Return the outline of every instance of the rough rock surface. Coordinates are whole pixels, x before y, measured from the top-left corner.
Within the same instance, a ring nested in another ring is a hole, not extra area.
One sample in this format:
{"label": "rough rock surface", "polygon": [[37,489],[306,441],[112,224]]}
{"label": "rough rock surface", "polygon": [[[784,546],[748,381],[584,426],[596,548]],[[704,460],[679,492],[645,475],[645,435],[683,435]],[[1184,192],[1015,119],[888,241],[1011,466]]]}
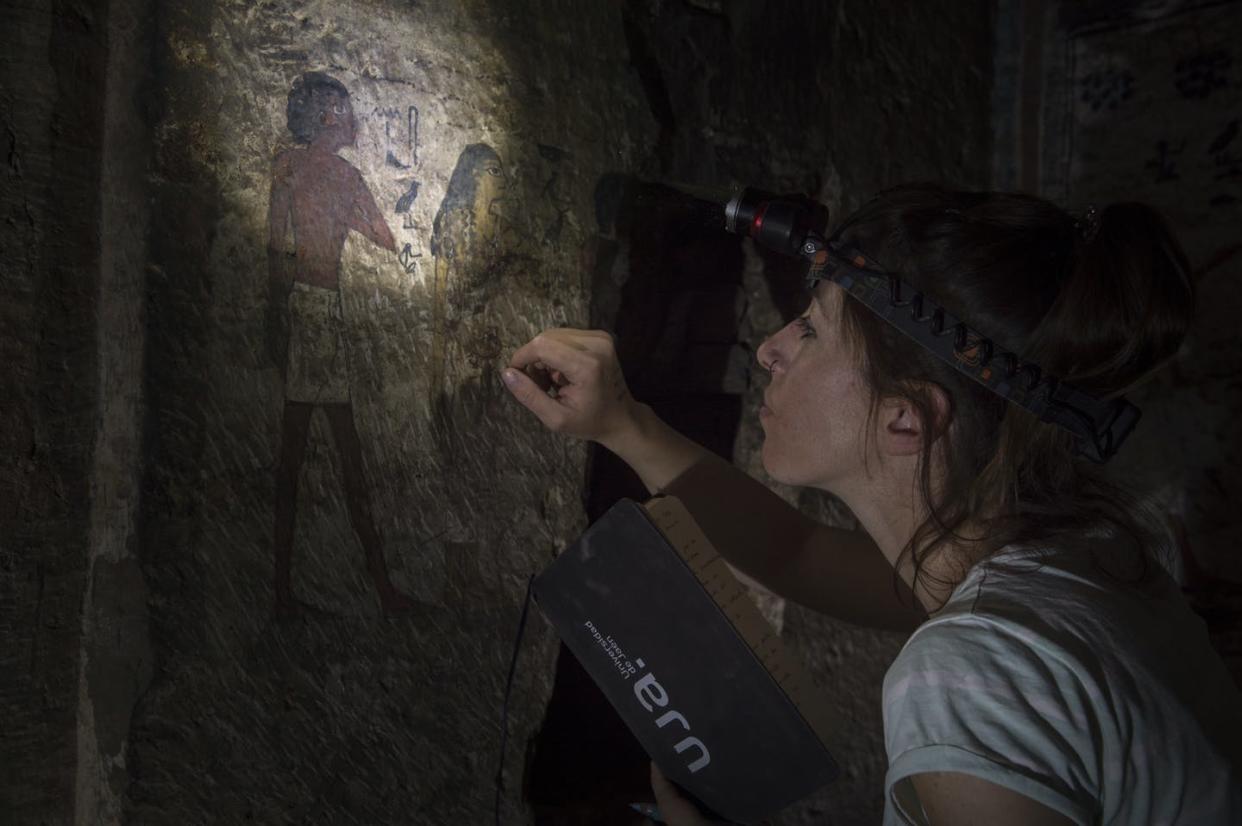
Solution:
{"label": "rough rock surface", "polygon": [[0,713],[4,721],[0,742],[0,811],[14,823],[69,822],[74,814],[82,634],[82,608],[92,527],[92,455],[98,412],[97,291],[99,286],[101,142],[106,51],[106,3],[5,4],[0,11],[0,182],[0,423]]}
{"label": "rough rock surface", "polygon": [[[157,673],[135,716],[129,816],[135,820],[478,823],[490,817],[504,681],[527,578],[581,529],[582,447],[545,434],[504,396],[496,375],[506,355],[544,326],[585,323],[585,298],[577,265],[594,170],[625,163],[646,122],[635,82],[597,68],[625,62],[608,13],[560,16],[550,8],[474,3],[441,5],[217,2],[168,8],[159,20],[154,94],[163,104],[157,136],[148,320],[150,416],[143,567],[148,582]],[[340,287],[353,419],[359,435],[371,509],[391,582],[418,604],[400,616],[383,616],[347,511],[341,446],[315,413],[299,485],[292,557],[292,592],[305,606],[295,618],[276,617],[273,599],[273,472],[281,437],[281,362],[270,355],[266,328],[268,215],[273,155],[292,146],[284,111],[292,81],[306,70],[325,71],[346,86],[358,124],[356,143],[339,154],[357,169],[396,239],[396,255],[352,234],[340,258]],[[436,320],[434,279],[450,230],[431,243],[458,157],[468,145],[490,145],[500,162],[489,174],[503,194],[486,207],[495,233],[465,271],[459,237],[449,282],[449,365],[471,364],[433,386]],[[511,706],[506,811],[517,805],[523,745],[542,716],[551,672],[551,632],[535,621],[528,630]],[[520,39],[545,60],[515,70],[499,39]],[[462,277],[484,287],[457,291]],[[417,196],[396,210],[417,181]]]}
{"label": "rough rock surface", "polygon": [[[596,186],[607,175],[808,192],[845,211],[882,186],[917,177],[982,186],[988,167],[989,3],[888,11],[863,2],[798,3],[776,9],[742,2],[370,2],[198,0],[172,4],[117,0],[5,9],[3,114],[4,384],[0,565],[4,636],[5,765],[22,766],[0,789],[23,822],[481,823],[490,820],[503,688],[527,578],[582,529],[585,449],[544,432],[505,397],[493,372],[511,350],[543,326],[588,323],[594,298],[582,258],[596,230]],[[341,474],[355,466],[321,411],[313,413],[298,488],[290,583],[303,609],[288,618],[275,612],[273,529],[285,388],[268,284],[269,217],[275,156],[295,147],[284,109],[294,78],[314,69],[344,84],[357,120],[356,142],[338,151],[370,193],[395,242],[392,252],[354,232],[340,251],[339,315],[366,502],[391,584],[418,602],[400,615],[384,615]],[[786,637],[808,658],[841,709],[843,781],[782,816],[781,822],[875,822],[884,767],[878,715],[879,680],[901,639],[858,631],[787,608]],[[706,331],[694,300],[682,295],[677,318],[726,366],[711,391],[742,398],[736,459],[757,473],[753,350],[799,301],[778,265],[751,253],[743,287],[709,298],[740,327]],[[547,706],[556,645],[544,623],[532,619],[513,686],[504,821],[530,820],[520,799],[524,751]],[[470,169],[495,197],[479,208],[453,174],[477,145],[487,164]],[[828,501],[804,505],[835,520],[849,519]],[[687,358],[687,380],[707,381]]]}

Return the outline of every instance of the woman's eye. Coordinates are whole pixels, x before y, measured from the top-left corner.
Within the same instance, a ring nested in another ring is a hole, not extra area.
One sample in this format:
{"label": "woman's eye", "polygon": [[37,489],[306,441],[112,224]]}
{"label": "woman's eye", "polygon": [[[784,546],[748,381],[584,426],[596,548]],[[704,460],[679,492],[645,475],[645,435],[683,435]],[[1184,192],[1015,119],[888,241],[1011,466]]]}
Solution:
{"label": "woman's eye", "polygon": [[340,104],[335,104],[333,107],[333,112],[338,115],[344,115],[346,110],[344,105]]}
{"label": "woman's eye", "polygon": [[802,316],[797,318],[795,322],[799,328],[800,334],[800,338],[804,338],[815,335],[815,329],[810,325],[809,316]]}

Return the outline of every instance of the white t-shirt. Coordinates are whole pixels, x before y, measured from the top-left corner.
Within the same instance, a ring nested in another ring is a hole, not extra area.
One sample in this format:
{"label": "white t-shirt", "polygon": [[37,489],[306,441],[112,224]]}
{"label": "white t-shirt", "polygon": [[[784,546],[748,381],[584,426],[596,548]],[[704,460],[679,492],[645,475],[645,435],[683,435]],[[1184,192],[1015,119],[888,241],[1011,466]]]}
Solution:
{"label": "white t-shirt", "polygon": [[1175,583],[1161,572],[1145,591],[1119,584],[1095,566],[1090,550],[1038,551],[1011,546],[973,567],[942,610],[916,630],[886,674],[882,693],[887,760],[885,826],[926,822],[909,776],[928,771],[963,772],[1020,792],[1082,824],[1242,824],[1242,697],[1208,639],[1203,622],[1188,608]]}

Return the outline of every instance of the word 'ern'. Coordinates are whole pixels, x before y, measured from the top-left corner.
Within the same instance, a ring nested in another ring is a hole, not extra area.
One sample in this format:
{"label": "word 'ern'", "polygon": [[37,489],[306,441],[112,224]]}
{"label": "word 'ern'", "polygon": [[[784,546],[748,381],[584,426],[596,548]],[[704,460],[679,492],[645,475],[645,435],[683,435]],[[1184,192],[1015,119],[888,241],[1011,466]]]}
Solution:
{"label": "word 'ern'", "polygon": [[[645,709],[650,712],[654,712],[656,707],[666,707],[670,701],[666,691],[656,680],[653,674],[649,672],[636,681],[633,687],[634,694]],[[693,736],[687,736],[674,746],[676,753],[680,754],[693,747],[699,750],[700,756],[687,766],[692,774],[709,765],[711,759],[707,748],[701,740]],[[673,721],[680,723],[686,732],[690,732],[690,725],[684,716],[676,710],[669,710],[656,719],[656,726],[661,729]],[[642,659],[636,659],[636,664],[641,668],[646,667]]]}

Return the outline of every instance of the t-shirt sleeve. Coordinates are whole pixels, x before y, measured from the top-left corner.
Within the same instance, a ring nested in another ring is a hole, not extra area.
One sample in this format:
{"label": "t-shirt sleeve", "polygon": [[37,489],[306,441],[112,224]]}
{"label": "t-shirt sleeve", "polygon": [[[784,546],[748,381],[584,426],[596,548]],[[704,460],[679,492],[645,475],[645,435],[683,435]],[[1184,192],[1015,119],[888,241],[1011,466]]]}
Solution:
{"label": "t-shirt sleeve", "polygon": [[1089,701],[1090,690],[1044,641],[1023,637],[1022,632],[970,615],[933,622],[914,634],[885,677],[883,703],[884,725],[889,764],[885,786],[889,811],[898,815],[885,822],[926,823],[909,778],[923,772],[960,772],[1009,788],[1063,814],[1078,824],[1093,824],[1098,818],[1099,747],[1092,732],[1097,730]]}

